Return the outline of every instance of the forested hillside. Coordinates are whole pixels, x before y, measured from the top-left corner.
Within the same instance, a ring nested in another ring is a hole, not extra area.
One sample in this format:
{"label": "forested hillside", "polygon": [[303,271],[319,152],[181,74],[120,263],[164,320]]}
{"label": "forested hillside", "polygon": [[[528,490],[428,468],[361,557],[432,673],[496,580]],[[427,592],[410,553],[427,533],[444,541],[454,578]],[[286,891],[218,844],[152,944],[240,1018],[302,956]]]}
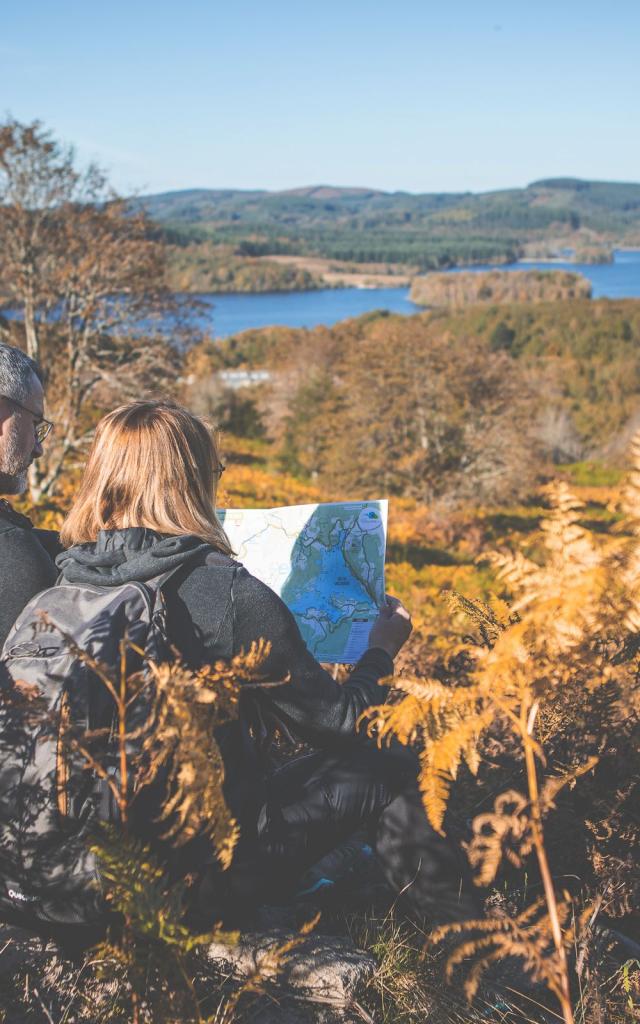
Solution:
{"label": "forested hillside", "polygon": [[418,194],[323,187],[298,189],[286,192],[193,190],[143,197],[136,200],[160,226],[165,237],[182,247],[203,240],[232,244],[238,257],[279,255],[320,257],[351,262],[401,264],[424,269],[483,262],[512,260],[532,247],[540,255],[551,254],[568,245],[588,259],[603,259],[612,245],[640,243],[640,185],[560,179],[549,179],[533,183],[526,188],[479,194],[466,193]]}
{"label": "forested hillside", "polygon": [[[584,300],[475,306],[462,311],[435,310],[409,318],[375,313],[328,328],[305,330],[277,328],[246,332],[222,343],[202,345],[187,357],[198,383],[196,388],[205,409],[233,431],[277,440],[283,465],[306,478],[365,494],[380,484],[392,493],[413,495],[428,501],[443,495],[459,503],[465,493],[493,500],[499,495],[524,492],[544,464],[598,457],[616,461],[640,419],[640,304],[635,301]],[[264,368],[272,375],[268,385],[230,390],[213,373],[224,368]],[[485,459],[495,460],[493,473],[480,471]]]}

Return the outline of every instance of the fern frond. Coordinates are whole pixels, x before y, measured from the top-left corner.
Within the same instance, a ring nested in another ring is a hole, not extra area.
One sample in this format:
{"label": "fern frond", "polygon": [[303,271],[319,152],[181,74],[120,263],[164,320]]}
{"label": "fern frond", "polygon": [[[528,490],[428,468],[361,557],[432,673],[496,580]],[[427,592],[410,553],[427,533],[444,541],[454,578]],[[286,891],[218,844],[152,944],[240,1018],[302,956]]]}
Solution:
{"label": "fern frond", "polygon": [[426,748],[420,753],[420,770],[418,782],[426,814],[432,826],[440,834],[444,836],[443,823],[452,782],[452,776],[432,765]]}
{"label": "fern frond", "polygon": [[449,607],[454,611],[461,611],[474,621],[480,630],[483,646],[492,647],[500,635],[510,625],[510,620],[503,617],[502,609],[494,608],[482,600],[469,598],[455,591],[443,590],[443,595]]}
{"label": "fern frond", "polygon": [[546,776],[540,795],[541,813],[546,813],[555,807],[555,800],[559,792],[566,786],[573,787],[578,778],[592,770],[599,763],[600,757],[591,755],[585,763],[559,775]]}
{"label": "fern frond", "polygon": [[[469,959],[474,961],[465,986],[466,994],[470,1000],[474,997],[483,976],[493,963],[500,962],[509,957],[518,958],[535,982],[544,984],[560,998],[562,988],[563,967],[554,945],[552,928],[544,898],[540,898],[514,918],[503,916],[444,925],[434,931],[428,940],[435,945],[448,936],[463,935],[464,939],[451,953],[447,962],[447,974],[450,980],[456,969]],[[575,940],[575,929],[567,926],[571,915],[571,904],[565,901],[558,905],[558,914],[563,933],[563,944],[569,949]]]}
{"label": "fern frond", "polygon": [[185,910],[187,886],[185,882],[170,880],[164,868],[160,866],[147,846],[137,840],[124,836],[113,828],[104,827],[91,848],[98,860],[101,877],[105,884],[108,901],[130,924],[135,934],[148,940],[157,940],[168,946],[177,947],[181,953],[187,953],[197,947],[216,940],[234,944],[238,934],[218,930],[202,935],[192,934],[183,922]]}
{"label": "fern frond", "polygon": [[394,737],[402,744],[407,746],[417,741],[419,737],[424,718],[422,706],[417,698],[409,696],[393,704],[378,705],[365,709],[358,721],[358,726],[364,725],[366,733],[370,738],[375,738],[379,747],[390,743]]}
{"label": "fern frond", "polygon": [[194,672],[177,663],[152,666],[154,693],[153,709],[145,725],[143,747],[144,769],[139,772],[138,790],[148,786],[163,768],[167,774],[168,794],[161,812],[161,819],[166,825],[164,838],[180,846],[198,835],[208,836],[216,849],[219,861],[224,868],[229,867],[239,834],[238,825],[230,813],[223,795],[224,763],[215,734],[216,729],[236,716],[241,685],[259,685],[264,681],[260,670],[270,651],[270,644],[262,640],[252,644],[248,652],[236,656],[229,662],[219,662]]}
{"label": "fern frond", "polygon": [[465,847],[470,864],[475,873],[474,878],[477,885],[487,886],[493,882],[504,857],[514,866],[519,868],[532,849],[532,839],[528,812],[528,799],[512,789],[495,798],[493,811],[476,816],[472,822],[473,837]]}

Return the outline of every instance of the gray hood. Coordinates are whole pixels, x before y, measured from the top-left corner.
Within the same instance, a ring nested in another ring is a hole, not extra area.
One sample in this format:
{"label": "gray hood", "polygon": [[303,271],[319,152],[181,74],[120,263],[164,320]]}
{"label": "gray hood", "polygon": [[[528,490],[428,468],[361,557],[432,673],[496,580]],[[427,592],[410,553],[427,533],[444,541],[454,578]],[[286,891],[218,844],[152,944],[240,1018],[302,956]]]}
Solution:
{"label": "gray hood", "polygon": [[170,571],[185,563],[214,550],[210,544],[193,535],[167,536],[145,528],[134,527],[124,529],[99,531],[97,542],[75,545],[57,557],[56,563],[66,582],[107,586],[117,586],[130,581],[146,581]]}

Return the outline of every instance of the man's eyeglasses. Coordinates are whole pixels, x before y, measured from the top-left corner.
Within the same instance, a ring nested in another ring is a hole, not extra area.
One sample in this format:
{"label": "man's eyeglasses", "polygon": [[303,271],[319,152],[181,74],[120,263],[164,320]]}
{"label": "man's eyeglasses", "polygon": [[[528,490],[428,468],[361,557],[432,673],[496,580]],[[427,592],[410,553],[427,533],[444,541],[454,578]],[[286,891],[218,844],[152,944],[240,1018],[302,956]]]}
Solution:
{"label": "man's eyeglasses", "polygon": [[13,398],[5,395],[0,395],[3,398],[31,415],[34,419],[34,429],[36,440],[41,445],[48,436],[53,428],[54,424],[43,417],[38,417],[36,413]]}

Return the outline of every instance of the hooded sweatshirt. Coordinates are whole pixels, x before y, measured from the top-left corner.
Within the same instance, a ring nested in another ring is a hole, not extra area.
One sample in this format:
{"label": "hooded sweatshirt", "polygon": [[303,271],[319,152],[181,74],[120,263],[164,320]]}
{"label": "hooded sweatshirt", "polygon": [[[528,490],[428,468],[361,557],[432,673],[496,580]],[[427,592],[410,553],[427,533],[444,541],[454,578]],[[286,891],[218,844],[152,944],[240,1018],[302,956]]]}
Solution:
{"label": "hooded sweatshirt", "polygon": [[286,728],[293,737],[323,747],[364,742],[357,734],[357,720],[369,705],[384,703],[389,690],[378,681],[393,674],[393,660],[382,648],[371,648],[364,654],[344,684],[338,684],[309,653],[293,615],[277,595],[234,560],[195,536],[167,536],[139,527],[99,532],[97,542],[74,546],[56,558],[64,582],[116,587],[127,581],[144,582],[172,570],[177,570],[163,589],[166,602],[169,638],[190,667],[196,668],[247,650],[253,641],[263,638],[271,643],[271,650],[261,670],[267,680],[288,682],[257,692],[253,690],[240,702],[240,720],[223,727],[218,738],[225,763],[226,796],[233,812],[241,821],[254,813],[261,799],[259,746],[269,740],[274,722]]}

